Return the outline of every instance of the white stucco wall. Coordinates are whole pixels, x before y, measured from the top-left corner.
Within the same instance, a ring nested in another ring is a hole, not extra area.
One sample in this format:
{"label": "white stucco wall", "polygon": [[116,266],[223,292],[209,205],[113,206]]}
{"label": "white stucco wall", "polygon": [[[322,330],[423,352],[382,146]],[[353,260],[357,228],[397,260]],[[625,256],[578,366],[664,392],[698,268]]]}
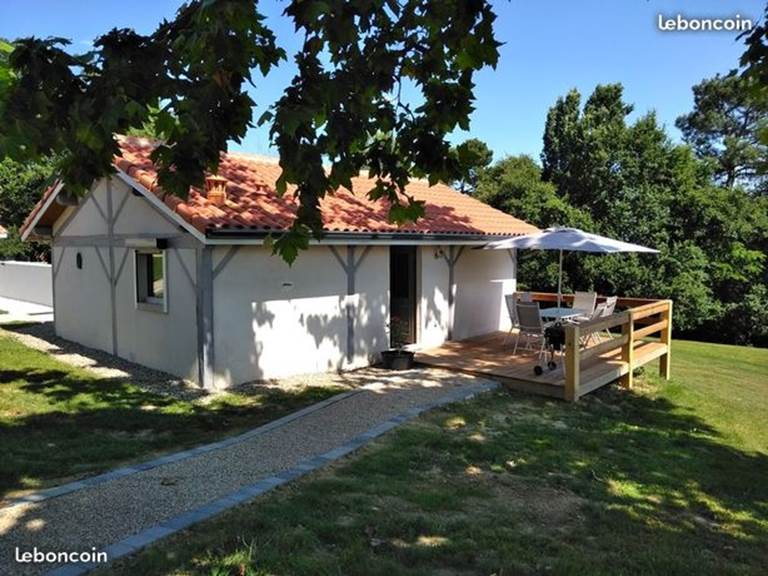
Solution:
{"label": "white stucco wall", "polygon": [[[354,333],[355,353],[352,363],[347,361],[346,275],[328,247],[310,247],[291,268],[267,249],[259,247],[241,247],[214,281],[215,382],[217,388],[243,382],[298,374],[346,369],[368,364],[371,356],[388,346],[386,326],[388,319],[389,253],[386,247],[372,247],[359,268],[356,277],[356,294],[351,298],[357,309]],[[214,250],[214,267],[225,257],[228,247]],[[346,247],[338,246],[339,255],[346,258]],[[356,254],[359,258],[364,248],[357,248]]]}
{"label": "white stucco wall", "polygon": [[[92,193],[83,199],[77,208],[71,207],[66,210],[58,220],[54,228],[54,234],[63,234],[69,236],[107,235],[107,225],[97,208],[96,201],[106,213],[106,179],[97,183]],[[70,221],[66,222],[68,216],[74,211],[78,212]],[[62,232],[60,231],[63,226],[67,226]]]}
{"label": "white stucco wall", "polygon": [[516,289],[514,253],[504,250],[477,250],[466,248],[455,267],[455,304],[453,338],[458,340],[499,330],[509,330],[509,320],[504,300],[504,295],[513,293]]}
{"label": "white stucco wall", "polygon": [[[168,296],[168,313],[137,309],[135,302],[135,260],[132,248],[114,247],[115,274],[126,257],[115,287],[115,301],[118,355],[129,360],[185,378],[197,379],[195,291],[181,266],[180,259],[184,261],[193,279],[196,273],[194,248],[170,249],[166,251],[167,267],[166,288]],[[106,179],[98,184],[88,199],[83,202],[72,219],[66,223],[73,210],[66,211],[56,224],[53,252],[57,272],[54,291],[56,333],[63,337],[97,349],[113,352],[112,314],[109,281],[99,261],[97,249],[109,270],[109,248],[105,246],[88,246],[85,237],[96,237],[103,242],[108,230],[107,225],[96,207],[95,202],[107,213]],[[127,185],[118,179],[112,179],[113,208],[116,212],[125,197],[125,204],[115,225],[115,237],[136,236],[174,237],[180,234],[177,228],[165,219],[141,197],[134,196]],[[82,253],[83,269],[76,269],[76,254]],[[85,243],[85,245],[65,245],[67,239]]]}
{"label": "white stucco wall", "polygon": [[[132,253],[128,255],[128,261],[117,285],[116,294],[118,337],[118,355],[132,361],[170,373],[193,381],[197,380],[196,294],[194,286],[187,278],[180,262],[182,259],[194,280],[196,272],[194,249],[171,249],[166,250],[167,268],[166,289],[168,293],[168,309],[166,313],[136,308],[134,290],[135,259]],[[119,262],[125,249],[118,249],[115,256]]]}
{"label": "white stucco wall", "polygon": [[[290,267],[264,247],[241,246],[213,282],[214,387],[221,388],[248,381],[367,366],[389,343],[389,246],[371,247],[357,270],[354,295],[347,296],[347,277],[328,246],[312,246]],[[135,260],[132,248],[114,246],[115,270],[127,258],[115,285],[116,344],[113,339],[110,285],[98,256],[109,266],[109,247],[94,245],[104,241],[109,230],[95,203],[108,213],[105,182],[101,182],[78,210],[67,210],[55,225],[54,267],[58,270],[54,287],[56,332],[61,336],[111,353],[115,347],[120,357],[197,381],[196,250],[189,237],[166,252],[168,313],[140,310],[135,305]],[[454,339],[461,339],[509,327],[503,296],[515,290],[514,262],[509,252],[473,250],[467,246],[456,264]],[[450,319],[448,266],[436,246],[421,246],[417,252],[417,345],[423,348],[437,346],[447,338]],[[155,237],[179,238],[182,233],[143,198],[134,195],[123,181],[113,179],[113,209],[123,206],[114,230],[118,242],[128,238]],[[354,358],[347,360],[347,302],[355,304]],[[213,269],[226,258],[231,247],[223,246],[213,249]],[[83,270],[75,268],[77,252],[83,255]],[[347,246],[336,247],[341,257],[346,260]],[[356,255],[359,259],[366,249],[358,245]]]}
{"label": "white stucco wall", "polygon": [[[54,268],[58,270],[55,280],[54,299],[54,316],[57,335],[82,344],[86,346],[111,352],[112,346],[110,298],[109,284],[99,262],[95,247],[80,246],[76,247],[61,247],[54,243],[52,257]],[[81,270],[76,268],[76,253],[82,254],[83,266]],[[103,258],[106,252],[101,248]]]}
{"label": "white stucco wall", "polygon": [[418,324],[417,335],[418,340],[417,345],[421,348],[427,348],[440,345],[447,339],[450,316],[448,298],[449,270],[440,250],[448,250],[444,247],[423,246],[419,248],[417,260],[417,287],[418,307],[417,320]]}

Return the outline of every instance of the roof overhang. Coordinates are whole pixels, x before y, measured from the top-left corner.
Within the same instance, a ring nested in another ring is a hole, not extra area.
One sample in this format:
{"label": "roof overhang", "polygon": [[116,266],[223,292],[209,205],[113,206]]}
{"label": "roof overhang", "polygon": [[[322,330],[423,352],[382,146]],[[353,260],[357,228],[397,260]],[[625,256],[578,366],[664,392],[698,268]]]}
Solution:
{"label": "roof overhang", "polygon": [[[380,245],[447,245],[451,244],[460,245],[482,246],[489,242],[515,236],[514,234],[506,235],[463,234],[451,233],[418,233],[404,232],[382,233],[347,232],[326,232],[321,239],[314,239],[310,240],[310,245],[357,244]],[[209,244],[216,244],[260,245],[265,243],[269,237],[281,234],[284,230],[259,230],[222,229],[208,232],[205,236]]]}
{"label": "roof overhang", "polygon": [[[26,223],[21,232],[20,238],[25,241],[33,234],[35,229],[42,223],[46,228],[51,227],[53,223],[64,210],[64,206],[56,203],[56,199],[63,188],[63,181],[58,181],[51,192],[34,215],[30,222]],[[58,212],[54,217],[50,212]],[[54,221],[49,221],[52,217]]]}

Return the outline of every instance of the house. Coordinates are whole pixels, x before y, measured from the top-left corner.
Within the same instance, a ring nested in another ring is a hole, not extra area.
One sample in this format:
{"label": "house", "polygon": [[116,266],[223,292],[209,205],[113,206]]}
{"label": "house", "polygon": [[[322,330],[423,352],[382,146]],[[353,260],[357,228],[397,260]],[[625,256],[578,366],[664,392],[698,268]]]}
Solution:
{"label": "house", "polygon": [[6,229],[1,225],[0,226],[0,240],[5,239],[8,237],[8,234]]}
{"label": "house", "polygon": [[191,190],[187,199],[166,195],[156,185],[156,171],[150,160],[152,140],[121,137],[122,156],[114,157],[115,174],[96,183],[84,198],[73,198],[59,181],[50,187],[24,223],[21,237],[47,238],[52,244],[53,286],[57,335],[193,381],[207,388],[219,389],[244,382],[312,372],[349,369],[369,365],[389,344],[388,327],[393,316],[401,321],[415,347],[429,346],[509,327],[502,295],[515,291],[515,253],[471,249],[491,239],[536,231],[532,226],[445,186],[413,180],[406,192],[426,202],[426,217],[400,228],[387,221],[387,203],[365,197],[373,182],[363,176],[353,179],[353,191],[341,190],[321,202],[326,238],[311,245],[290,268],[264,244],[267,237],[290,227],[297,206],[290,191],[280,199],[273,190],[281,169],[274,160],[233,153],[223,156],[218,177],[208,177],[205,190]]}

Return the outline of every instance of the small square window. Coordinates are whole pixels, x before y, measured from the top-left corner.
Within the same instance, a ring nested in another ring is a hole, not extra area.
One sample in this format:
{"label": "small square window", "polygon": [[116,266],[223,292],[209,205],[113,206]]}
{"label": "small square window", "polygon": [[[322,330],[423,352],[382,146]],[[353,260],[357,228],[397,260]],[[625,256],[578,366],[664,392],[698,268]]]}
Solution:
{"label": "small square window", "polygon": [[167,290],[166,285],[165,252],[161,251],[137,251],[135,257],[136,285],[136,301],[140,308],[166,311],[166,294]]}

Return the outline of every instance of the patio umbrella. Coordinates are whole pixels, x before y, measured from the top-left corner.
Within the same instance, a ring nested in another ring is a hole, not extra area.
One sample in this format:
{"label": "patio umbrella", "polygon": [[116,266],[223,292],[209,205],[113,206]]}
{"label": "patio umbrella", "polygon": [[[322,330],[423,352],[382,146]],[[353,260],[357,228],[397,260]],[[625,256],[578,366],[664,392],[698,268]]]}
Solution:
{"label": "patio umbrella", "polygon": [[492,242],[482,248],[488,250],[521,249],[559,250],[558,307],[561,303],[561,295],[563,251],[576,251],[609,254],[623,252],[658,253],[658,250],[586,232],[576,228],[552,227],[540,232]]}

